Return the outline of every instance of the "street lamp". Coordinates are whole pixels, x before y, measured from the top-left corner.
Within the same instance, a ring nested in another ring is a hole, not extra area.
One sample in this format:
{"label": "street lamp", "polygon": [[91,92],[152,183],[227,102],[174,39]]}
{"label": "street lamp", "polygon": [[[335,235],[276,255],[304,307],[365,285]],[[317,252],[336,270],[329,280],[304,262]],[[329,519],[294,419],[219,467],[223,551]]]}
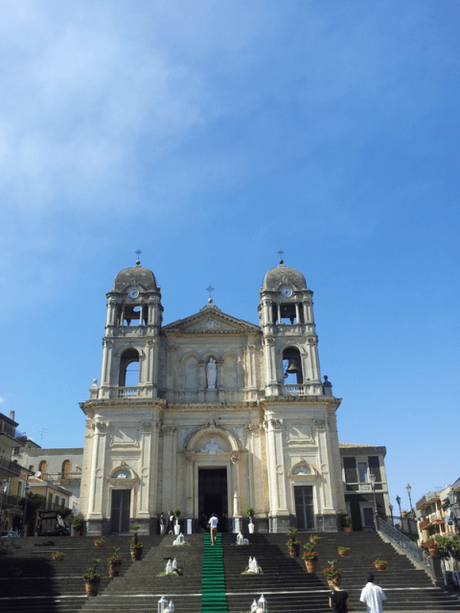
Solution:
{"label": "street lamp", "polygon": [[26,520],[27,504],[28,496],[30,488],[30,486],[27,481],[25,487],[25,501],[24,508],[22,525],[21,532],[21,537],[25,537],[25,524]]}
{"label": "street lamp", "polygon": [[399,507],[400,515],[400,519],[401,517],[401,499],[398,495],[396,498],[396,502],[397,501]]}
{"label": "street lamp", "polygon": [[390,502],[389,504],[389,508],[391,517],[391,522],[392,526],[394,524],[393,515],[393,504],[392,506]]}
{"label": "street lamp", "polygon": [[406,490],[408,494],[410,503],[411,512],[413,517],[414,517],[414,513],[412,505],[411,496],[411,486],[409,484],[406,486]]}

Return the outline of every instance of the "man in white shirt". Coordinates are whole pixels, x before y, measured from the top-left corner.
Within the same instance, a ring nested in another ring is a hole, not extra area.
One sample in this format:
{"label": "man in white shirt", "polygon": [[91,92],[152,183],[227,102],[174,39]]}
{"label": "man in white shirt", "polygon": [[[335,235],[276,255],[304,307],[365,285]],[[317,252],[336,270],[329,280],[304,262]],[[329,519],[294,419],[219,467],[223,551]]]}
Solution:
{"label": "man in white shirt", "polygon": [[382,588],[374,584],[374,577],[373,573],[369,573],[367,577],[367,584],[363,589],[360,596],[360,600],[367,608],[367,613],[383,613],[383,604],[386,604],[386,596]]}
{"label": "man in white shirt", "polygon": [[215,544],[216,543],[217,535],[217,531],[218,519],[215,513],[213,513],[209,521],[210,529],[211,542],[211,546]]}

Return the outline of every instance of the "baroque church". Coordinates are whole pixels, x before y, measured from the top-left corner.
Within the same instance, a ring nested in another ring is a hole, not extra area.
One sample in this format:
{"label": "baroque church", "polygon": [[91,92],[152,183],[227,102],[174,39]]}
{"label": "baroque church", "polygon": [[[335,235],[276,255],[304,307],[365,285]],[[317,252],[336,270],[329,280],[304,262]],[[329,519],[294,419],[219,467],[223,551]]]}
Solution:
{"label": "baroque church", "polygon": [[311,292],[302,273],[286,266],[281,259],[279,266],[268,271],[260,288],[259,326],[222,312],[209,298],[207,306],[189,317],[164,325],[161,293],[153,273],[139,263],[118,273],[108,297],[100,382],[94,381],[87,401],[79,404],[86,416],[80,497],[80,507],[90,535],[129,531],[130,522],[141,524],[141,533],[157,532],[159,514],[179,507],[182,519],[191,519],[194,532],[201,529],[213,511],[220,517],[220,529],[233,530],[236,519],[246,520],[247,508],[254,508],[254,522],[259,532],[285,532],[290,525],[309,530],[338,531],[346,510],[336,418],[341,399],[333,397],[331,383],[321,377]]}

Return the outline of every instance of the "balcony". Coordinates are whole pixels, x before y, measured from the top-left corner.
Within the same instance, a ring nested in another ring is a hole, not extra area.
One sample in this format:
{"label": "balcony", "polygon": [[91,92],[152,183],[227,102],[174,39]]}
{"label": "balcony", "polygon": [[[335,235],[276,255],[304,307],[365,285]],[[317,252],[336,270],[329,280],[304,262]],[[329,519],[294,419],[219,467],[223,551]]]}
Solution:
{"label": "balcony", "polygon": [[19,500],[17,496],[8,494],[3,492],[0,492],[0,509],[3,509],[10,508],[18,506],[18,502]]}
{"label": "balcony", "polygon": [[118,398],[127,399],[134,398],[138,398],[140,394],[139,393],[140,391],[138,387],[119,387],[118,390]]}
{"label": "balcony", "polygon": [[289,396],[298,396],[319,395],[323,395],[323,388],[321,383],[313,384],[307,384],[284,384],[280,386],[280,391],[282,395]]}
{"label": "balcony", "polygon": [[19,440],[26,437],[25,433],[20,432],[13,426],[2,420],[0,423],[0,435],[5,435],[15,440]]}
{"label": "balcony", "polygon": [[13,462],[4,457],[0,457],[0,474],[7,476],[11,476],[15,477],[20,475],[21,470],[21,466],[17,462]]}

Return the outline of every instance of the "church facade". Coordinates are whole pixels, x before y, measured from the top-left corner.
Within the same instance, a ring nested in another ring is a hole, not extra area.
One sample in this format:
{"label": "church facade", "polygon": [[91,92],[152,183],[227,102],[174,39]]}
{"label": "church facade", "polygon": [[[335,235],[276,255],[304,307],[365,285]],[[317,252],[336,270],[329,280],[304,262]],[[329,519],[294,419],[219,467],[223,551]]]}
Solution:
{"label": "church facade", "polygon": [[88,400],[80,405],[86,420],[79,506],[87,524],[88,535],[128,532],[130,523],[140,524],[142,533],[156,532],[159,514],[179,507],[182,518],[190,519],[197,531],[214,511],[220,518],[220,528],[232,530],[235,519],[246,518],[247,508],[253,507],[258,531],[283,532],[291,525],[314,531],[337,531],[346,509],[336,419],[336,413],[341,401],[333,396],[330,382],[321,378],[311,292],[301,272],[281,264],[267,272],[260,293],[258,326],[222,312],[211,300],[198,313],[164,326],[161,293],[153,273],[139,263],[118,273],[108,297],[100,383],[94,380]]}

